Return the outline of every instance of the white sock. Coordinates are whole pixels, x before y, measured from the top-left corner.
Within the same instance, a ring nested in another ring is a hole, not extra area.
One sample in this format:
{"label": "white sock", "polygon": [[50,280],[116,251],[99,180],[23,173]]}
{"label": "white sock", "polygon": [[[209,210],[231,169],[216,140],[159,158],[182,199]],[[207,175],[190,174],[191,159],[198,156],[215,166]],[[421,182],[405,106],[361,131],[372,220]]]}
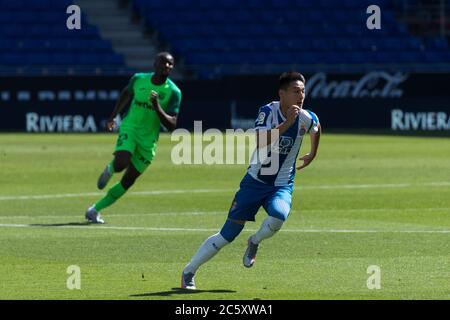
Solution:
{"label": "white sock", "polygon": [[209,260],[217,254],[220,249],[230,243],[219,233],[217,233],[208,238],[200,247],[189,263],[188,263],[183,271],[185,273],[195,273],[200,266]]}
{"label": "white sock", "polygon": [[272,237],[276,232],[280,230],[284,222],[285,221],[269,216],[263,222],[260,228],[257,232],[252,238],[252,242],[255,244],[259,244],[262,240]]}

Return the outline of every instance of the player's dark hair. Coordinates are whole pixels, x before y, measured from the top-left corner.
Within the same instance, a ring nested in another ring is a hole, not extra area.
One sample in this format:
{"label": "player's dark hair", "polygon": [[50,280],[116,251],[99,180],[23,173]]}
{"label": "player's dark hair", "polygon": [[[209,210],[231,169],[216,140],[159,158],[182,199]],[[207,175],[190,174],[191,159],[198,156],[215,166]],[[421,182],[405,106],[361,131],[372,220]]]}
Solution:
{"label": "player's dark hair", "polygon": [[301,73],[293,71],[288,71],[290,72],[285,72],[282,74],[281,75],[279,79],[279,89],[286,90],[292,81],[301,81],[304,85],[305,83],[305,79],[303,75]]}
{"label": "player's dark hair", "polygon": [[165,57],[169,56],[173,57],[173,56],[170,52],[164,51],[165,52],[161,52],[157,53],[156,58],[157,59],[159,59],[161,57]]}

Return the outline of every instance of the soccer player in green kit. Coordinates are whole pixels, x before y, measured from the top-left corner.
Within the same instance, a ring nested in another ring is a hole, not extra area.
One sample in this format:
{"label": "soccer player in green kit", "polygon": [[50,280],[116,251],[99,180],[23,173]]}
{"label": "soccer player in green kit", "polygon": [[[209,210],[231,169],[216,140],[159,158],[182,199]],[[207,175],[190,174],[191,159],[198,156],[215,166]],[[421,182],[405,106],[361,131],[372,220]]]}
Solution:
{"label": "soccer player in green kit", "polygon": [[169,52],[160,52],[156,57],[154,64],[154,73],[136,73],[131,79],[128,85],[123,89],[114,109],[107,123],[107,128],[111,131],[115,126],[114,118],[131,102],[128,112],[121,124],[113,159],[106,167],[98,179],[97,185],[100,190],[104,188],[115,172],[126,170],[121,180],[111,187],[103,198],[98,201],[88,209],[85,215],[86,219],[93,223],[104,223],[99,212],[112,204],[123,196],[150,164],[155,155],[161,124],[165,126],[169,131],[173,131],[176,127],[181,98],[181,91],[168,77],[174,66],[174,59]]}

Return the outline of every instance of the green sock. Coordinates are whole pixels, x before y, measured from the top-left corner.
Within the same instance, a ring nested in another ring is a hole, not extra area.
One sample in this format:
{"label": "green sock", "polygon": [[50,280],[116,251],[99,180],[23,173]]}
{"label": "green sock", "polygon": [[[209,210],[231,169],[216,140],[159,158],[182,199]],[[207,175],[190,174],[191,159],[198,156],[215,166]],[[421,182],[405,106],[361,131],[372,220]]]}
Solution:
{"label": "green sock", "polygon": [[126,191],[123,187],[119,181],[115,185],[110,188],[105,196],[96,203],[95,202],[94,206],[97,211],[100,211],[107,207],[111,205],[121,197]]}

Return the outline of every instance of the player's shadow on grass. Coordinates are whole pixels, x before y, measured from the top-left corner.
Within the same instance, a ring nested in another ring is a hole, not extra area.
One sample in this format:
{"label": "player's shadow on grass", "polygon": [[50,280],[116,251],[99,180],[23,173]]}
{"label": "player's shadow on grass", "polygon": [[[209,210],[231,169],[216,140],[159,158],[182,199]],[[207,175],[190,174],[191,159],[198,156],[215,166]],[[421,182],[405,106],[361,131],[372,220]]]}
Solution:
{"label": "player's shadow on grass", "polygon": [[155,292],[151,293],[135,294],[129,296],[132,297],[145,297],[160,296],[162,297],[175,295],[180,294],[188,294],[209,293],[236,293],[236,291],[230,290],[217,289],[215,290],[190,290],[179,288],[173,288],[169,291]]}
{"label": "player's shadow on grass", "polygon": [[30,226],[37,227],[53,227],[72,226],[86,226],[92,224],[91,222],[87,221],[85,222],[73,222],[65,223],[47,224],[30,224]]}

